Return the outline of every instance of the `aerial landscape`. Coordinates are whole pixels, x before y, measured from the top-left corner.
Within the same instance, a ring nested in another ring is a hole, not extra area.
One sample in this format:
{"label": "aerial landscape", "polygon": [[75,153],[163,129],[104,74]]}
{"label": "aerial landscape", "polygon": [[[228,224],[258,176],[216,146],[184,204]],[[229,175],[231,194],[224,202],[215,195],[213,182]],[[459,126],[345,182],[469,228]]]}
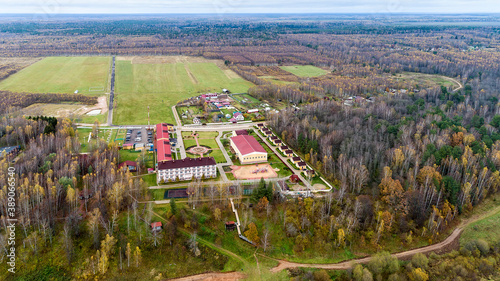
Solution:
{"label": "aerial landscape", "polygon": [[403,2],[394,7],[387,1],[340,3],[281,1],[230,2],[197,0],[189,4],[172,1],[118,2],[111,0],[85,2],[77,0],[69,3],[31,5],[3,3],[0,22],[0,280],[363,280],[500,280],[500,5],[492,1],[424,1],[431,8]]}

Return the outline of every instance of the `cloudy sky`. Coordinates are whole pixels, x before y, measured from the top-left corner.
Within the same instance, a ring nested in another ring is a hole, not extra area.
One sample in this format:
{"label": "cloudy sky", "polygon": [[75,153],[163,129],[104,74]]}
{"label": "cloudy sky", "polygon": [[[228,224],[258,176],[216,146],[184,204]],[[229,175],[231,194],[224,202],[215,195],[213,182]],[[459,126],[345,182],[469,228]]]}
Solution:
{"label": "cloudy sky", "polygon": [[51,13],[55,14],[66,13],[500,13],[500,0],[315,0],[311,1],[285,0],[13,0],[0,0],[0,13]]}

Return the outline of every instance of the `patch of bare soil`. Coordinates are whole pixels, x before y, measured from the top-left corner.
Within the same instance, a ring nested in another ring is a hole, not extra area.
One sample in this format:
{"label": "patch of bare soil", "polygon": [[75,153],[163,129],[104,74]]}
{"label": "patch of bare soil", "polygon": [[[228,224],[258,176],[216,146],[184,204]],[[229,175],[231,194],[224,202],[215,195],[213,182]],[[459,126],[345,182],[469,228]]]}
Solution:
{"label": "patch of bare soil", "polygon": [[75,111],[75,114],[80,115],[82,115],[94,110],[101,110],[101,113],[99,114],[103,114],[107,112],[108,110],[107,100],[107,96],[102,96],[98,98],[98,102],[96,105],[92,106],[86,105],[82,106],[79,110]]}

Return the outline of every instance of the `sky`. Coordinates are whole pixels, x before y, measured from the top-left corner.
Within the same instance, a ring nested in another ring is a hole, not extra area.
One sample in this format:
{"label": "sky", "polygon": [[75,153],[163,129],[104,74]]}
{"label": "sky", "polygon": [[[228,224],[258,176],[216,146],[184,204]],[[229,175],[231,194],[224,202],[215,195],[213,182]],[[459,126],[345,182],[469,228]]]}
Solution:
{"label": "sky", "polygon": [[13,0],[0,0],[0,13],[59,14],[82,14],[103,13],[107,14],[150,13],[208,13],[212,14],[235,13],[371,13],[468,13],[500,13],[500,0],[494,0],[315,0],[311,1],[285,0]]}

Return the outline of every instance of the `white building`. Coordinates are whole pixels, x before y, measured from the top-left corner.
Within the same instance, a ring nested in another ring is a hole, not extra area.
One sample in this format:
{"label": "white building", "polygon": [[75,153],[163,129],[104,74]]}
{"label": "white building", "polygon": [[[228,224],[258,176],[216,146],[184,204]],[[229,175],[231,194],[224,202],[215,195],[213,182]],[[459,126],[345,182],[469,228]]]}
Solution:
{"label": "white building", "polygon": [[215,178],[217,174],[216,162],[213,157],[204,157],[202,158],[187,158],[180,160],[174,160],[158,163],[157,180],[158,183],[162,181],[166,182],[173,181],[180,181],[191,180],[194,178]]}

